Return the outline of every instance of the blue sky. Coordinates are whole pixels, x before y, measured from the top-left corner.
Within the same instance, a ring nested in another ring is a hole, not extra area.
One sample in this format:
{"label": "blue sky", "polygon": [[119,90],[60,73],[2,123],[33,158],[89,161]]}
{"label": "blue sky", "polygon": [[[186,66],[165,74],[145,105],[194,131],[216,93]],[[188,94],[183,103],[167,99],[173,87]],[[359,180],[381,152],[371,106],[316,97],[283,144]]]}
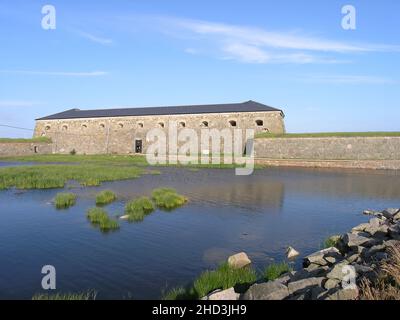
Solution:
{"label": "blue sky", "polygon": [[[288,132],[349,131],[399,131],[400,59],[400,2],[396,0],[370,1],[302,1],[292,0],[270,1],[178,1],[174,0],[60,1],[42,1],[0,0],[0,124],[33,129],[35,118],[73,108],[82,109],[237,102],[254,100],[285,110],[287,127]],[[341,9],[346,3],[356,7],[356,30],[344,30],[341,25],[342,16]],[[56,9],[56,30],[42,30],[42,5],[52,4]],[[31,136],[30,131],[0,127],[0,137]]]}

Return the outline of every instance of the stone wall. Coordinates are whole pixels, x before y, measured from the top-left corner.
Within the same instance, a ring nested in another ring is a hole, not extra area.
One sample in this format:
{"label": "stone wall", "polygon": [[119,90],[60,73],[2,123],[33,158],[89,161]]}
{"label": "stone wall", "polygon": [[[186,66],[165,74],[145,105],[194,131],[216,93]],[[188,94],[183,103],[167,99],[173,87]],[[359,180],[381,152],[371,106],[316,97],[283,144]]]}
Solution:
{"label": "stone wall", "polygon": [[6,143],[0,143],[0,157],[15,156],[25,156],[37,154],[52,154],[52,143],[45,143],[39,142],[41,143],[19,142],[8,142]]}
{"label": "stone wall", "polygon": [[316,161],[335,160],[353,160],[357,161],[382,160],[400,160],[400,137],[326,137],[322,138],[261,138],[255,140],[255,157],[260,159],[277,160],[312,160]]}
{"label": "stone wall", "polygon": [[[135,140],[142,140],[144,154],[151,141],[145,140],[148,130],[156,128],[168,135],[168,123],[176,122],[179,132],[183,129],[193,129],[198,133],[203,129],[229,129],[232,133],[234,129],[254,129],[256,133],[263,132],[281,133],[285,131],[283,116],[280,111],[272,112],[230,113],[196,114],[148,116],[133,116],[125,117],[51,120],[37,120],[34,136],[39,137],[44,136],[52,138],[55,153],[68,153],[73,150],[80,154],[104,154],[108,153],[127,154],[135,152]],[[231,125],[231,121],[236,121],[236,128]]]}

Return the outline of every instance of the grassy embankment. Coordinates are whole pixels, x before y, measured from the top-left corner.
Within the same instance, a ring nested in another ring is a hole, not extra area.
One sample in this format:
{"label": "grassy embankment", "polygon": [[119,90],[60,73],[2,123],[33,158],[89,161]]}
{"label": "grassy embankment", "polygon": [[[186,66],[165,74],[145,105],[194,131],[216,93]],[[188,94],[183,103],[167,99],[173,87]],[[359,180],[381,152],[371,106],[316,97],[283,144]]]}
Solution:
{"label": "grassy embankment", "polygon": [[40,189],[63,188],[68,181],[72,180],[77,181],[83,186],[99,186],[102,182],[137,178],[145,172],[142,168],[131,166],[112,166],[97,164],[65,165],[46,165],[24,166],[0,168],[0,190],[15,187],[19,189]]}
{"label": "grassy embankment", "polygon": [[[82,165],[85,164],[94,164],[114,166],[120,166],[129,165],[150,167],[151,166],[147,161],[145,155],[81,155],[59,154],[52,154],[50,155],[36,155],[24,156],[2,157],[1,156],[0,161],[30,162],[41,163],[77,163]],[[244,166],[245,165],[233,164],[224,164],[224,155],[221,155],[221,164],[217,164],[207,163],[209,164],[194,163],[186,165],[180,164],[158,164],[151,167],[186,167],[190,169],[212,168],[231,169]]]}
{"label": "grassy embankment", "polygon": [[309,133],[290,133],[278,134],[270,133],[264,132],[266,133],[260,133],[256,135],[256,138],[312,138],[335,137],[396,137],[400,136],[400,132],[331,132]]}
{"label": "grassy embankment", "polygon": [[52,141],[50,138],[46,137],[37,137],[35,138],[0,138],[0,143],[51,143]]}

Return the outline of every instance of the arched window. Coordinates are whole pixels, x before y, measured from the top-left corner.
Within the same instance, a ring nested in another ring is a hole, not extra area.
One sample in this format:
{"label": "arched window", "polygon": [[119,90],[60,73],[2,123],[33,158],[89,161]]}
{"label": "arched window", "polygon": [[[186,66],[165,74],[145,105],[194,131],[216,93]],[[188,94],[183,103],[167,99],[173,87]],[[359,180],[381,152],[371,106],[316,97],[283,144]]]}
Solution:
{"label": "arched window", "polygon": [[82,127],[83,129],[87,129],[87,125],[85,124],[83,124]]}
{"label": "arched window", "polygon": [[62,128],[63,132],[64,131],[68,130],[68,126],[67,125],[63,125]]}
{"label": "arched window", "polygon": [[203,121],[201,125],[203,127],[208,127],[209,125],[208,121]]}
{"label": "arched window", "polygon": [[229,123],[231,127],[236,127],[237,125],[236,121],[234,120],[230,120]]}
{"label": "arched window", "polygon": [[142,123],[138,123],[138,127],[143,128],[144,126],[144,124]]}
{"label": "arched window", "polygon": [[164,126],[165,126],[163,122],[159,122],[159,126],[162,128],[164,128]]}
{"label": "arched window", "polygon": [[180,127],[184,128],[186,126],[185,122],[180,122],[179,125]]}
{"label": "arched window", "polygon": [[45,128],[46,131],[49,131],[51,128],[48,124]]}
{"label": "arched window", "polygon": [[257,126],[263,126],[263,120],[257,120],[255,121]]}
{"label": "arched window", "polygon": [[105,128],[105,124],[103,123],[101,123],[100,126],[100,128],[104,129]]}
{"label": "arched window", "polygon": [[119,128],[123,128],[125,126],[121,123],[118,124]]}

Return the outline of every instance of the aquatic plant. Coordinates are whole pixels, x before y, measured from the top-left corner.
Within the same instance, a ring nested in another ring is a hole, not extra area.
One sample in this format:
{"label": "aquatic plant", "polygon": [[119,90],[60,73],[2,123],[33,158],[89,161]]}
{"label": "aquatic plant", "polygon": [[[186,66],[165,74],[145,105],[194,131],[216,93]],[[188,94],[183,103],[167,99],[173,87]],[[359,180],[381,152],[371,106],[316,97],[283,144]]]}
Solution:
{"label": "aquatic plant", "polygon": [[130,166],[109,166],[93,164],[87,164],[83,165],[48,165],[24,166],[0,168],[0,189],[5,189],[15,187],[18,189],[40,189],[63,188],[66,182],[72,180],[78,181],[82,186],[98,186],[102,182],[137,178],[145,171],[141,168]]}
{"label": "aquatic plant", "polygon": [[137,222],[142,221],[146,215],[147,215],[154,211],[154,206],[151,200],[147,197],[140,197],[140,198],[133,200],[126,204],[125,208],[125,212],[128,216],[128,221]]}
{"label": "aquatic plant", "polygon": [[98,227],[101,231],[105,232],[114,230],[119,229],[119,222],[110,218],[105,210],[97,207],[88,210],[87,215],[88,220],[95,226]]}
{"label": "aquatic plant", "polygon": [[193,283],[193,290],[197,297],[199,298],[203,297],[212,291],[216,289],[227,289],[235,286],[240,284],[243,285],[249,285],[255,282],[257,278],[256,272],[253,268],[249,266],[242,268],[235,268],[231,267],[228,263],[222,263],[216,270],[203,272]]}
{"label": "aquatic plant", "polygon": [[57,209],[65,209],[75,205],[77,197],[77,195],[73,193],[58,193],[55,198],[54,202]]}
{"label": "aquatic plant", "polygon": [[282,263],[273,263],[267,266],[264,271],[264,279],[267,281],[272,281],[277,279],[282,275],[293,270],[291,267],[288,263],[284,262],[280,262]]}
{"label": "aquatic plant", "polygon": [[340,235],[333,235],[324,240],[323,245],[324,248],[336,247],[338,244],[340,240]]}
{"label": "aquatic plant", "polygon": [[93,290],[90,290],[86,292],[76,293],[55,293],[51,294],[47,293],[39,293],[35,294],[32,298],[32,300],[96,300],[96,298],[97,292]]}
{"label": "aquatic plant", "polygon": [[166,292],[162,294],[161,300],[188,300],[197,298],[195,297],[190,293],[190,289],[182,287],[175,287],[177,288],[173,288]]}
{"label": "aquatic plant", "polygon": [[239,286],[244,290],[257,280],[257,275],[255,270],[250,265],[239,269],[231,267],[228,263],[223,263],[215,270],[208,270],[203,272],[193,283],[193,285],[187,288],[180,287],[172,289],[163,295],[163,300],[184,299],[199,299],[205,296],[209,293],[217,289],[227,289],[233,287]]}
{"label": "aquatic plant", "polygon": [[96,195],[96,205],[105,205],[111,203],[116,200],[116,196],[114,192],[110,190],[104,190],[102,191]]}
{"label": "aquatic plant", "polygon": [[176,190],[175,190],[171,188],[159,188],[152,191],[152,199],[154,200],[157,207],[167,210],[171,210],[181,206],[185,204],[187,202],[187,198],[181,195],[177,194]]}

